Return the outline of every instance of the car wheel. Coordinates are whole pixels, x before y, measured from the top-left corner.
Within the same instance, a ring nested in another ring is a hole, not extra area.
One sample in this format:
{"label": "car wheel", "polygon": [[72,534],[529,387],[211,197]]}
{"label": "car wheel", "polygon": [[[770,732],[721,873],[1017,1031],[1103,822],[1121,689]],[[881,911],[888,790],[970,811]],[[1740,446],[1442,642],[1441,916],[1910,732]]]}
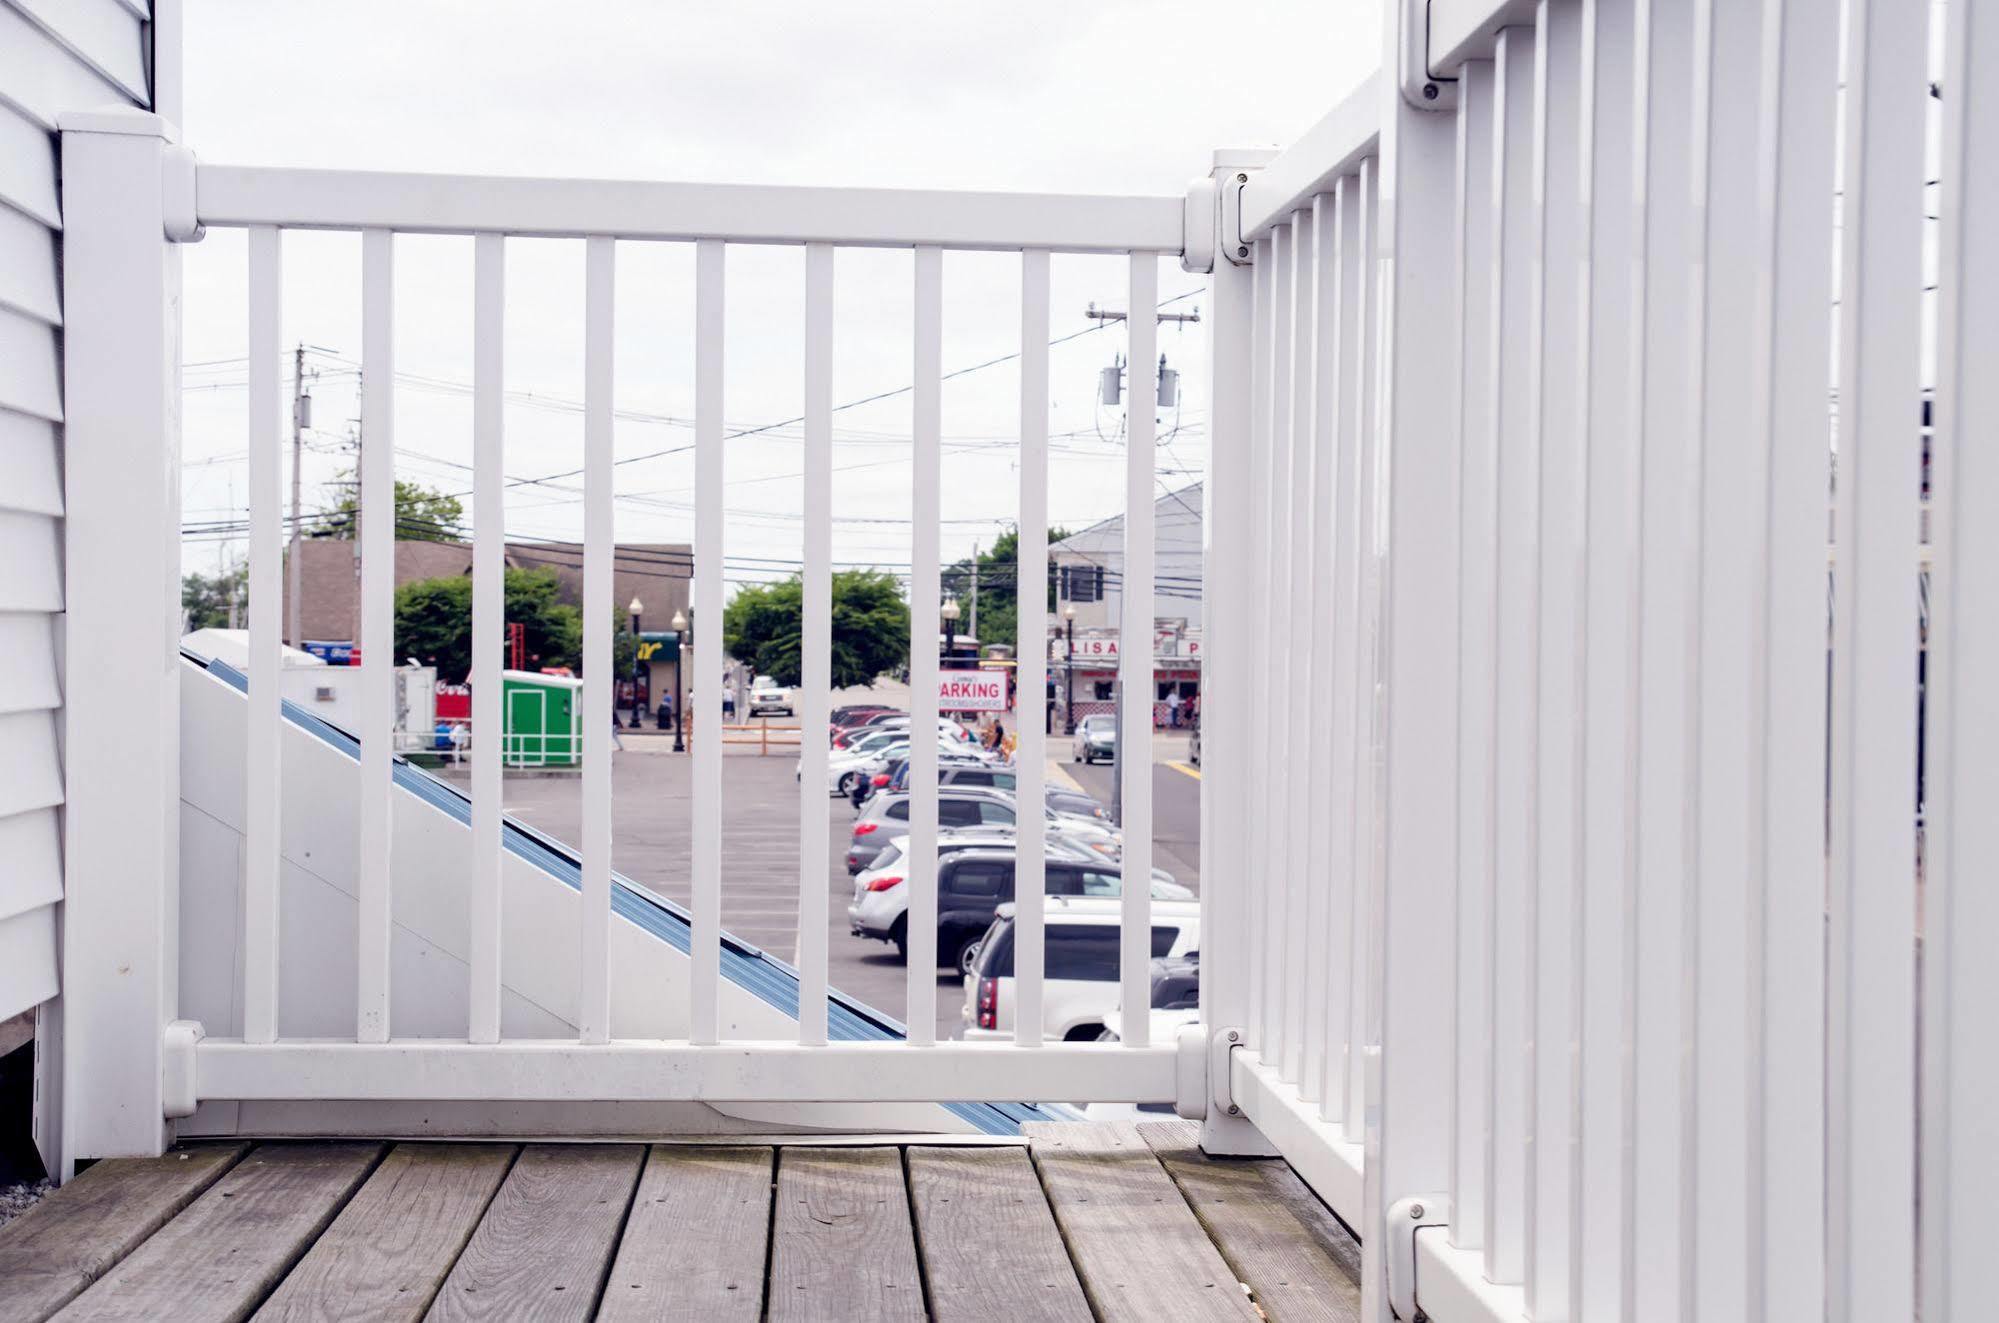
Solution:
{"label": "car wheel", "polygon": [[889,939],[897,950],[898,957],[906,963],[908,956],[907,931],[906,916],[895,919],[890,930]]}
{"label": "car wheel", "polygon": [[964,940],[959,948],[955,963],[960,976],[968,976],[974,973],[981,948],[981,940],[975,936]]}
{"label": "car wheel", "polygon": [[842,775],[838,783],[838,793],[843,797],[850,796],[853,789],[854,773],[850,772]]}

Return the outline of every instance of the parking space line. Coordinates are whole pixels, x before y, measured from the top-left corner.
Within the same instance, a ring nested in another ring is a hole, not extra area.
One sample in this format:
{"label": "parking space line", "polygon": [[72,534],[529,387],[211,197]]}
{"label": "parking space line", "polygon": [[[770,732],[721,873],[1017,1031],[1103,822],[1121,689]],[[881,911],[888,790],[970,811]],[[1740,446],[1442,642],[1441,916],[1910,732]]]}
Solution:
{"label": "parking space line", "polygon": [[1201,779],[1202,775],[1199,769],[1184,762],[1178,761],[1169,761],[1164,764],[1197,780]]}

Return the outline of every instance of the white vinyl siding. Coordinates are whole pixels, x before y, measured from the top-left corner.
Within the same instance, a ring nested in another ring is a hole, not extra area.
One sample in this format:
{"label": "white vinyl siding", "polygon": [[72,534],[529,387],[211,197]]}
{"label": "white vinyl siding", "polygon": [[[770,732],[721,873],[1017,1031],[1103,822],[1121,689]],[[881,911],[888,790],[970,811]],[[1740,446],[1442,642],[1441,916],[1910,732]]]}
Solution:
{"label": "white vinyl siding", "polygon": [[0,793],[0,1019],[38,1004],[57,992],[55,905],[63,895],[59,816],[63,793],[60,749],[62,565],[61,223],[56,124],[61,113],[120,104],[149,106],[148,5],[142,0],[0,0],[0,567]]}

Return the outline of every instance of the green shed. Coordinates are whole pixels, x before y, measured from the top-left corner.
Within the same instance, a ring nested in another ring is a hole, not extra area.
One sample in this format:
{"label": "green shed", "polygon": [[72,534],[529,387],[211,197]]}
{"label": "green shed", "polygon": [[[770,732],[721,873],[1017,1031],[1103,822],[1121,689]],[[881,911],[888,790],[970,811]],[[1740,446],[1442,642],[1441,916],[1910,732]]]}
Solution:
{"label": "green shed", "polygon": [[580,764],[581,748],[580,679],[525,671],[509,670],[503,672],[503,764],[513,767],[572,767]]}

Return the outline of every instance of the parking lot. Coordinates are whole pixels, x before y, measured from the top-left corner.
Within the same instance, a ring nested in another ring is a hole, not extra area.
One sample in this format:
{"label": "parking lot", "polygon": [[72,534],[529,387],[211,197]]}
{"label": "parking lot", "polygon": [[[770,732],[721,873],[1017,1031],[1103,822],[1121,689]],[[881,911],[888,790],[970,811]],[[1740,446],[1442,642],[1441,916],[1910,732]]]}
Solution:
{"label": "parking lot", "polygon": [[[728,750],[723,762],[723,925],[726,931],[790,963],[796,960],[798,801],[793,751],[761,756],[750,746]],[[681,904],[690,903],[690,757],[670,753],[667,740],[626,736],[627,750],[613,754],[613,868]],[[844,860],[854,814],[850,803],[827,796],[830,986],[900,1019],[906,1007],[905,969],[891,946],[850,935],[846,911],[852,892]],[[1155,863],[1198,890],[1198,779],[1175,764],[1175,747],[1163,739],[1154,768]],[[580,839],[581,777],[566,775],[510,775],[504,789],[505,810],[531,826],[566,843]],[[1064,739],[1050,739],[1054,776],[1068,776],[1103,803],[1110,803],[1111,767],[1071,765]],[[938,1030],[941,1037],[956,1028],[963,990],[956,976],[939,971]]]}

